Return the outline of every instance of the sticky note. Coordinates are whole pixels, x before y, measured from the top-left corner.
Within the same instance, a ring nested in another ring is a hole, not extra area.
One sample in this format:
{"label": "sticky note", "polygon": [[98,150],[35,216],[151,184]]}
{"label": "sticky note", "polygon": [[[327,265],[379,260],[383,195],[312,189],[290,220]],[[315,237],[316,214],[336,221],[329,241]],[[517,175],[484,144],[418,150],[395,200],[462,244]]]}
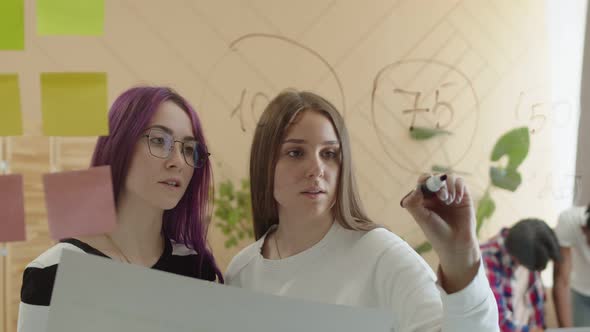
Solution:
{"label": "sticky note", "polygon": [[0,76],[0,136],[21,136],[23,133],[22,117],[18,76],[15,74],[5,74]]}
{"label": "sticky note", "polygon": [[0,3],[0,50],[24,50],[24,0],[2,0]]}
{"label": "sticky note", "polygon": [[50,234],[53,239],[58,240],[71,237],[103,234],[113,231],[116,225],[116,216],[110,166],[100,166],[86,170],[44,174],[43,179]]}
{"label": "sticky note", "polygon": [[43,131],[46,136],[108,136],[107,79],[106,73],[41,73],[41,99]]}
{"label": "sticky note", "polygon": [[81,35],[85,36],[102,35],[104,30],[104,0],[37,0],[37,5],[36,9],[37,17],[37,33],[42,36],[47,35]]}
{"label": "sticky note", "polygon": [[23,180],[22,175],[14,174],[8,175],[0,175],[0,242],[25,241],[25,218],[24,201]]}

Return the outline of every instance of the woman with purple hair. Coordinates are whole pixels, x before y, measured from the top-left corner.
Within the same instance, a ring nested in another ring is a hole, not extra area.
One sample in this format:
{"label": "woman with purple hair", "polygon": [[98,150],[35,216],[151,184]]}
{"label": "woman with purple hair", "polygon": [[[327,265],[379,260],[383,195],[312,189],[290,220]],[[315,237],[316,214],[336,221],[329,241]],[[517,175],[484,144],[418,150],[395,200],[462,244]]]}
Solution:
{"label": "woman with purple hair", "polygon": [[93,236],[63,239],[30,263],[24,271],[19,314],[18,331],[41,331],[45,329],[55,276],[62,250],[67,249],[194,278],[223,283],[223,277],[206,242],[207,222],[210,211],[210,188],[212,181],[212,172],[203,131],[196,112],[185,99],[169,88],[161,87],[136,87],[124,92],[112,105],[109,115],[110,136],[99,137],[90,166],[110,165],[111,169],[117,216],[117,228],[111,233]]}

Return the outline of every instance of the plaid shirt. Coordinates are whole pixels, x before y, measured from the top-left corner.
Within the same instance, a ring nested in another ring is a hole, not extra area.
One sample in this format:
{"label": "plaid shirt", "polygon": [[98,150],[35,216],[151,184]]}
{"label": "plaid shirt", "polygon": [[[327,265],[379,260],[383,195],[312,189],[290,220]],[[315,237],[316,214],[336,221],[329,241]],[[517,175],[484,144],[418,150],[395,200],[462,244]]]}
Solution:
{"label": "plaid shirt", "polygon": [[520,325],[513,321],[513,291],[516,281],[513,273],[517,266],[507,251],[504,245],[505,240],[508,234],[508,228],[503,228],[500,233],[481,246],[482,255],[488,279],[497,302],[499,313],[499,324],[502,332],[511,332],[515,331],[524,332],[528,332],[531,327],[545,327],[544,316],[544,310],[545,294],[540,275],[537,271],[529,273],[529,279],[528,288],[525,294],[525,305],[533,310],[533,315],[529,319],[528,325]]}

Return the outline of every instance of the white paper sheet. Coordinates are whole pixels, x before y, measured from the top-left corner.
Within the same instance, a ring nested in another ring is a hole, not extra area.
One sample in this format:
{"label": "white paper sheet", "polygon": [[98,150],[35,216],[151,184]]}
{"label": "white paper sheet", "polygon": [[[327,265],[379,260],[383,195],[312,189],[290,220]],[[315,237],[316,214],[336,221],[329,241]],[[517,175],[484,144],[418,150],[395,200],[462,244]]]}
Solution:
{"label": "white paper sheet", "polygon": [[275,296],[189,278],[113,261],[105,258],[64,250],[57,274],[48,320],[48,332],[84,331],[89,332],[121,331],[138,332],[174,331],[227,332],[231,331],[250,332],[295,332],[336,331],[340,332],[375,331],[390,331],[392,321],[387,312],[371,309],[315,303]]}

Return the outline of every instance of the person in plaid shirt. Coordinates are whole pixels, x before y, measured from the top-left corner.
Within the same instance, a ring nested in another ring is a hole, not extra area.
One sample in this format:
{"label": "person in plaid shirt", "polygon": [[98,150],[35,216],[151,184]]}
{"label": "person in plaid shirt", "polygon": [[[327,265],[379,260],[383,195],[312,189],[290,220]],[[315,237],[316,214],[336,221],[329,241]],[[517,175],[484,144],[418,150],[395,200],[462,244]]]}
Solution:
{"label": "person in plaid shirt", "polygon": [[482,256],[488,279],[498,305],[499,315],[499,324],[502,332],[518,332],[543,331],[545,324],[544,313],[545,293],[540,274],[545,268],[549,260],[560,260],[559,243],[553,231],[544,221],[537,219],[523,219],[510,228],[503,228],[500,233],[481,245]]}

